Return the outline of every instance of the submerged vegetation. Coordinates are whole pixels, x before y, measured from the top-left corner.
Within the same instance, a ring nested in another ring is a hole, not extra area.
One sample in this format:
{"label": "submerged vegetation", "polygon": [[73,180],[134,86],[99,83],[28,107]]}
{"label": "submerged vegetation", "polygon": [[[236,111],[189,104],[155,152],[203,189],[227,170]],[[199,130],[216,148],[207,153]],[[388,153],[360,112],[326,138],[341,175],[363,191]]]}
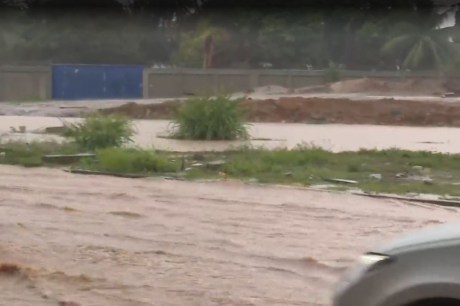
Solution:
{"label": "submerged vegetation", "polygon": [[[337,189],[357,188],[367,191],[401,194],[414,193],[427,193],[460,197],[460,155],[425,152],[414,152],[394,149],[381,151],[371,150],[364,150],[357,152],[348,152],[334,153],[313,147],[301,147],[291,150],[280,149],[272,151],[263,149],[247,148],[231,152],[193,153],[175,154],[147,149],[121,147],[94,150],[94,157],[86,157],[68,164],[73,168],[112,173],[118,173],[173,176],[191,179],[236,179],[267,184],[279,184],[305,186],[326,185],[326,188]],[[28,167],[47,166],[61,166],[63,164],[42,158],[47,154],[68,154],[77,153],[81,150],[73,144],[60,144],[52,142],[39,142],[28,144],[17,142],[11,142],[0,145],[0,164],[20,165]],[[337,178],[337,182],[329,182]]]}
{"label": "submerged vegetation", "polygon": [[247,139],[249,136],[244,110],[241,105],[241,100],[234,100],[227,96],[218,96],[216,97],[198,97],[188,99],[176,112],[174,119],[174,129],[173,136],[180,139],[201,140],[228,140]]}
{"label": "submerged vegetation", "polygon": [[132,138],[135,133],[134,127],[132,121],[124,117],[116,115],[111,115],[105,116],[96,114],[92,114],[84,119],[82,122],[67,124],[64,131],[64,135],[81,148],[87,150],[91,150],[114,147],[119,147],[132,142]]}
{"label": "submerged vegetation", "polygon": [[[212,178],[238,179],[270,184],[281,184],[307,186],[324,185],[328,188],[337,189],[357,188],[366,191],[382,192],[402,194],[411,193],[431,193],[441,195],[460,196],[460,154],[444,154],[428,152],[414,152],[395,149],[387,150],[363,150],[356,152],[343,152],[335,153],[313,146],[299,146],[291,150],[283,149],[270,150],[248,147],[229,152],[187,153],[178,154],[128,146],[134,133],[134,126],[132,121],[122,117],[93,115],[67,129],[65,133],[67,140],[61,143],[50,141],[25,143],[17,141],[0,142],[0,164],[21,165],[27,167],[67,165],[78,169],[117,174],[165,175],[191,179]],[[186,103],[180,116],[186,123],[180,126],[181,138],[202,139],[234,139],[240,137],[248,137],[244,121],[236,102],[226,98],[193,98]],[[204,113],[203,120],[199,121],[201,113]],[[228,119],[229,114],[235,118]]]}

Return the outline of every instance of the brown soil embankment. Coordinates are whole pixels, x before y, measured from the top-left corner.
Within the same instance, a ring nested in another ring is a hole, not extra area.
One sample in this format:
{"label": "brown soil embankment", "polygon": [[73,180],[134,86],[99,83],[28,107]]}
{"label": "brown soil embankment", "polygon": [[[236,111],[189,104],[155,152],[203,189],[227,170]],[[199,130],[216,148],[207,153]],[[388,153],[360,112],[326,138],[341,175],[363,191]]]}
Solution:
{"label": "brown soil embankment", "polygon": [[[283,122],[306,123],[329,123],[362,124],[420,126],[460,126],[460,103],[450,103],[435,101],[416,101],[387,98],[375,100],[353,100],[345,98],[316,98],[287,97],[278,99],[256,100],[244,100],[243,104],[248,113],[248,120],[252,122]],[[158,104],[144,104],[128,103],[124,105],[100,110],[103,114],[122,114],[135,119],[171,119],[175,109],[180,106],[180,102],[175,101]]]}

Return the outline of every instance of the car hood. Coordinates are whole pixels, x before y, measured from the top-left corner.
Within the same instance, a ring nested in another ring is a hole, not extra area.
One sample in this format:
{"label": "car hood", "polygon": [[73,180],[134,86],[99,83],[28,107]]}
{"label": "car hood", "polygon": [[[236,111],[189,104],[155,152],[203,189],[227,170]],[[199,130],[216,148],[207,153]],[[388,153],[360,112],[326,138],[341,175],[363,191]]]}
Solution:
{"label": "car hood", "polygon": [[391,255],[391,254],[419,247],[422,248],[436,245],[437,246],[444,243],[451,243],[460,242],[460,223],[451,223],[447,224],[434,226],[411,232],[381,247],[378,251],[380,253]]}

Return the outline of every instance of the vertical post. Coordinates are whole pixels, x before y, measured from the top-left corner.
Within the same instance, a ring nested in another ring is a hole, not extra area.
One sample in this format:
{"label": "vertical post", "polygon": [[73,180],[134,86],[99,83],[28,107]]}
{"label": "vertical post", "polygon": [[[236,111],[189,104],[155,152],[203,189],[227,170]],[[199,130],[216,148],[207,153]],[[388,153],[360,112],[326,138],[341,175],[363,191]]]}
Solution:
{"label": "vertical post", "polygon": [[212,34],[208,34],[205,39],[204,42],[204,48],[203,69],[207,69],[212,67],[213,51],[214,48],[213,47],[214,41],[213,43],[213,38]]}
{"label": "vertical post", "polygon": [[40,93],[40,98],[46,100],[51,100],[54,98],[53,95],[53,84],[54,80],[53,75],[53,66],[51,65],[46,69],[46,73],[42,84],[40,84],[40,87],[43,87],[43,92]]}
{"label": "vertical post", "polygon": [[150,75],[149,68],[145,67],[143,69],[143,90],[143,99],[151,98],[149,97],[150,93],[149,89],[150,79],[149,81]]}

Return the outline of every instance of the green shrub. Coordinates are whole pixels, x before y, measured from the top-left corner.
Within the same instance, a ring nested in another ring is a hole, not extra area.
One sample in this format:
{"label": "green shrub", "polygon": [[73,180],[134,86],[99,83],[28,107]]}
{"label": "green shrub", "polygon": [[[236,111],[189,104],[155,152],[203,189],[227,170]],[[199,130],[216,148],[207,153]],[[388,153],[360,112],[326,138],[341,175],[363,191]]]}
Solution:
{"label": "green shrub", "polygon": [[245,113],[241,105],[241,100],[233,100],[227,96],[220,96],[216,97],[204,97],[190,98],[177,110],[174,120],[174,126],[175,130],[173,136],[180,139],[203,140],[225,140],[248,139],[248,133],[247,124],[245,121]]}
{"label": "green shrub", "polygon": [[167,172],[173,172],[177,170],[176,164],[172,163],[164,156],[152,150],[132,148],[107,148],[103,149],[96,150],[96,162],[92,164],[87,163],[83,166],[94,170],[121,173],[144,173]]}
{"label": "green shrub", "polygon": [[342,79],[343,69],[344,69],[343,65],[338,64],[331,62],[330,61],[328,68],[324,70],[323,74],[323,78],[325,82],[329,83],[333,82],[337,82],[341,80]]}
{"label": "green shrub", "polygon": [[83,122],[71,124],[68,124],[64,133],[65,136],[71,139],[83,149],[93,150],[101,148],[115,147],[119,147],[127,143],[132,142],[132,137],[135,133],[132,121],[124,117],[116,115],[110,115],[106,116],[100,115],[91,115],[86,117]]}

